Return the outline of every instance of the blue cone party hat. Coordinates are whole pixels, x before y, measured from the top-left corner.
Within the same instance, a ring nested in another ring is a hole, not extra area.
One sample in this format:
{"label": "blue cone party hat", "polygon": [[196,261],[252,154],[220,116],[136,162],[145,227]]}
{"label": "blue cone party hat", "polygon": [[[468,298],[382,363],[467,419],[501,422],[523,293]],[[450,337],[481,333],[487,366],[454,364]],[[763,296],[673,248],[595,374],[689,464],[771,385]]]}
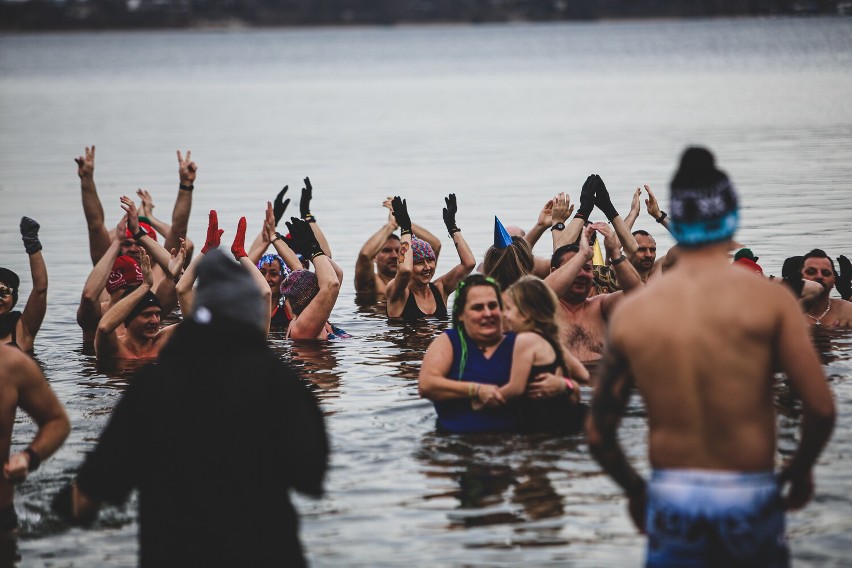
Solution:
{"label": "blue cone party hat", "polygon": [[512,239],[499,219],[495,215],[494,238],[493,246],[496,248],[501,249],[508,247],[512,243]]}

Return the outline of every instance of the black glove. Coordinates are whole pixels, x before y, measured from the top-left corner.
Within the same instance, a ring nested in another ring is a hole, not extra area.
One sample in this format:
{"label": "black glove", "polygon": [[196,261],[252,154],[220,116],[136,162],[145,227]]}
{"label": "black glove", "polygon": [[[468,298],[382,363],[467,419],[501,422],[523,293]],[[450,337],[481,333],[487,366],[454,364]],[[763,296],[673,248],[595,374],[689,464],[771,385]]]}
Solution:
{"label": "black glove", "polygon": [[445,198],[445,202],[446,206],[443,210],[443,219],[449,235],[452,239],[452,235],[460,230],[456,225],[456,221],[455,216],[458,210],[456,198],[454,193]]}
{"label": "black glove", "polygon": [[313,259],[317,256],[324,254],[317,239],[307,221],[302,220],[291,216],[291,221],[286,223],[288,229],[292,238],[292,243],[291,247],[296,252],[307,258]]}
{"label": "black glove", "polygon": [[804,261],[803,256],[794,256],[786,259],[783,264],[782,273],[783,283],[790,287],[797,298],[801,296],[804,285],[804,282],[802,278],[801,271]]}
{"label": "black glove", "polygon": [[591,174],[586,180],[582,188],[580,198],[580,206],[574,218],[580,218],[587,220],[593,209],[595,204],[595,190],[596,190],[599,178],[595,174]]}
{"label": "black glove", "polygon": [[840,271],[835,280],[835,287],[840,294],[843,300],[849,301],[850,297],[852,297],[852,264],[848,258],[843,255],[838,255],[837,260],[840,270]]}
{"label": "black glove", "polygon": [[273,206],[274,217],[276,225],[278,224],[290,202],[289,197],[285,202],[283,198],[288,189],[288,185],[285,185],[283,189],[279,192],[275,198]]}
{"label": "black glove", "polygon": [[315,217],[310,212],[310,202],[312,198],[312,186],[308,177],[304,178],[305,187],[302,190],[300,202],[300,214],[302,218],[308,222],[316,222]]}
{"label": "black glove", "polygon": [[618,213],[612,203],[611,198],[602,179],[597,175],[595,175],[598,182],[595,194],[594,203],[605,215],[610,222]]}
{"label": "black glove", "polygon": [[392,201],[392,208],[395,219],[401,230],[401,235],[410,234],[412,231],[412,223],[408,213],[406,200],[401,199],[399,196],[395,196]]}
{"label": "black glove", "polygon": [[43,249],[38,236],[38,232],[40,228],[39,223],[32,219],[26,216],[21,218],[20,225],[20,230],[25,248],[25,250],[29,256]]}

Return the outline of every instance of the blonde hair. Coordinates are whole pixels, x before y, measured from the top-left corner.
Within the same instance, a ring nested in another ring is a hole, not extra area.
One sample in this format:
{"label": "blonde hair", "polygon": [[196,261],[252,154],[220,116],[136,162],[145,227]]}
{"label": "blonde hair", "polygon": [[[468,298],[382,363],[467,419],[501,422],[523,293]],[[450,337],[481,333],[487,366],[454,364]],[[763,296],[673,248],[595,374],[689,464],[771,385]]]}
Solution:
{"label": "blonde hair", "polygon": [[561,343],[561,327],[558,317],[559,301],[554,291],[539,278],[532,275],[522,277],[506,290],[507,295],[515,305],[520,313],[529,320],[528,328],[520,331],[531,331],[537,333],[549,342],[556,352],[557,360],[565,371],[566,352]]}

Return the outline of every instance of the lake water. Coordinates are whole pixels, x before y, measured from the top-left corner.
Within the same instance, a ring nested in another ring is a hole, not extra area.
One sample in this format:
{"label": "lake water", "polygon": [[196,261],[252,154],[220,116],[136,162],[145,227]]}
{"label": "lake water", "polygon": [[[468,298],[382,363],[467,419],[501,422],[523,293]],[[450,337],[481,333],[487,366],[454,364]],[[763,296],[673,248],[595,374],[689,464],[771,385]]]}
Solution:
{"label": "lake water", "polygon": [[[635,186],[650,184],[667,210],[667,187],[680,152],[691,142],[710,146],[741,192],[743,223],[737,239],[753,248],[766,272],[778,274],[784,257],[820,246],[833,256],[852,253],[852,26],[847,18],[812,18],[316,29],[0,35],[0,264],[21,273],[23,302],[32,283],[17,227],[22,214],[39,219],[50,280],[48,315],[36,343],[36,356],[71,416],[74,431],[61,451],[18,491],[21,566],[131,566],[136,564],[136,504],[105,510],[94,530],[67,529],[49,510],[49,500],[91,449],[127,380],[127,373],[104,375],[83,350],[74,316],[90,263],[74,158],[88,145],[97,144],[96,182],[111,226],[120,214],[118,197],[143,186],[152,192],[160,217],[168,217],[177,183],[175,149],[190,149],[199,166],[189,237],[203,243],[207,210],[216,207],[228,243],[242,214],[258,229],[266,202],[286,183],[296,201],[303,176],[309,175],[315,186],[313,208],[347,277],[332,319],[355,338],[329,345],[295,344],[275,335],[272,346],[318,387],[334,450],[324,500],[297,499],[308,558],[314,566],[620,566],[641,564],[644,542],[629,523],[620,493],[589,458],[583,436],[505,436],[470,438],[436,434],[432,404],[417,397],[416,380],[423,350],[441,327],[390,324],[373,308],[356,304],[351,280],[360,245],[385,221],[384,195],[404,195],[414,219],[441,235],[443,195],[458,194],[458,222],[478,258],[488,248],[495,213],[507,224],[531,226],[545,200],[560,190],[576,198],[588,173],[600,173],[625,215]],[[848,472],[852,398],[852,333],[827,332],[815,338],[839,405],[838,427],[816,470],[817,493],[807,509],[789,516],[789,535],[796,566],[844,565],[852,551],[852,478]],[[647,472],[644,411],[634,398],[622,426],[622,441],[635,463]],[[779,385],[780,462],[795,444],[798,416]],[[644,211],[635,226],[653,232],[662,252],[673,243]],[[23,446],[35,431],[28,418],[19,418],[13,440]],[[440,274],[455,262],[449,246],[437,268]],[[548,255],[548,235],[536,252]]]}

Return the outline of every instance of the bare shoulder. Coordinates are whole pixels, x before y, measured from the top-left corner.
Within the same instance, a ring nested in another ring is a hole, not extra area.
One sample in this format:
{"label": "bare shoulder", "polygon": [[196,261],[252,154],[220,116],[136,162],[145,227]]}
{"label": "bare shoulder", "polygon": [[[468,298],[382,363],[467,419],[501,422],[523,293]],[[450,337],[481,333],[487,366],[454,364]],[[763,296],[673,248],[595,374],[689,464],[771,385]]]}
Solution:
{"label": "bare shoulder", "polygon": [[7,385],[19,385],[26,381],[33,378],[38,378],[40,374],[40,370],[34,361],[20,349],[6,345],[0,345],[0,383]]}

